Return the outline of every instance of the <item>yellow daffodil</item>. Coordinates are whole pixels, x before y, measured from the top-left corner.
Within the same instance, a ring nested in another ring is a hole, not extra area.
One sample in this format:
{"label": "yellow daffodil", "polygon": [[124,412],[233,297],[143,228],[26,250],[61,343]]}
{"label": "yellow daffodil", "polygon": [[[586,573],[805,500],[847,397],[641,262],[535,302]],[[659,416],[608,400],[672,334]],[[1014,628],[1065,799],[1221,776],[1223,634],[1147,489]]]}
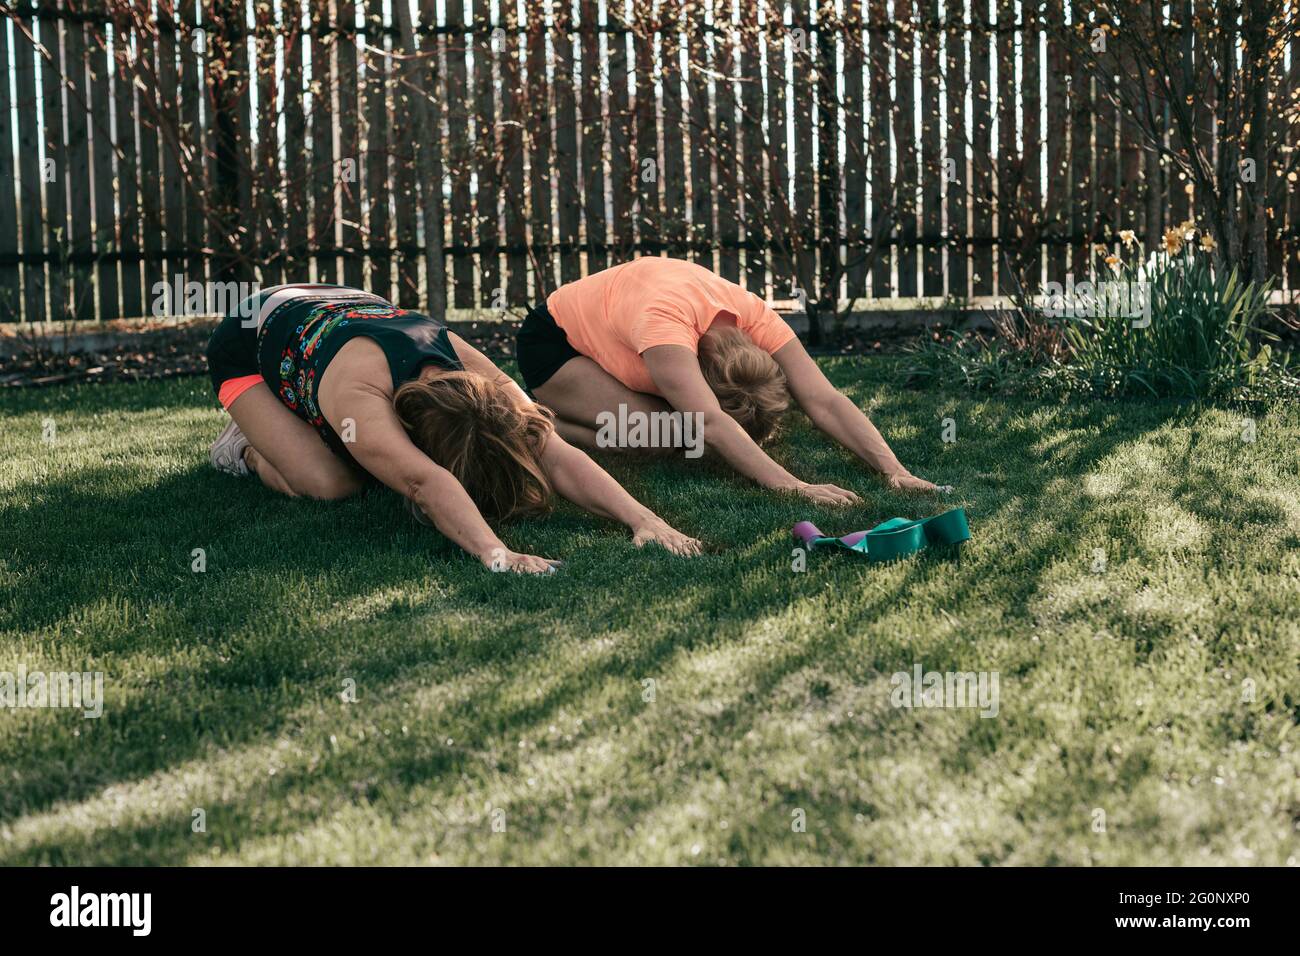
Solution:
{"label": "yellow daffodil", "polygon": [[1181,252],[1184,244],[1184,231],[1180,228],[1176,227],[1166,231],[1163,236],[1163,246],[1166,252],[1172,255],[1176,255]]}
{"label": "yellow daffodil", "polygon": [[1125,246],[1131,248],[1136,242],[1135,232],[1132,230],[1123,230],[1119,232],[1119,237]]}
{"label": "yellow daffodil", "polygon": [[1217,247],[1217,243],[1213,237],[1207,233],[1203,233],[1200,239],[1200,246],[1203,251],[1210,252],[1214,251]]}

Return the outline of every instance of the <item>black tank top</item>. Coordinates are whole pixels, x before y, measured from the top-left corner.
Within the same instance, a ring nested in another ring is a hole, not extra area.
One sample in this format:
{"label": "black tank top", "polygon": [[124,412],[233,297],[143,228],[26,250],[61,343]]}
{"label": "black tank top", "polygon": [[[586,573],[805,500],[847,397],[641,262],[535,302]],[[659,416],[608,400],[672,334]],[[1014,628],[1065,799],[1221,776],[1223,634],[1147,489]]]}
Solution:
{"label": "black tank top", "polygon": [[287,408],[317,429],[329,447],[346,459],[352,460],[346,446],[320,412],[317,400],[319,385],[326,368],[343,345],[360,335],[371,339],[382,349],[389,365],[394,389],[416,376],[426,363],[450,370],[463,370],[443,323],[419,313],[401,309],[368,294],[343,288],[289,299],[269,314],[258,331],[257,355],[260,374]]}

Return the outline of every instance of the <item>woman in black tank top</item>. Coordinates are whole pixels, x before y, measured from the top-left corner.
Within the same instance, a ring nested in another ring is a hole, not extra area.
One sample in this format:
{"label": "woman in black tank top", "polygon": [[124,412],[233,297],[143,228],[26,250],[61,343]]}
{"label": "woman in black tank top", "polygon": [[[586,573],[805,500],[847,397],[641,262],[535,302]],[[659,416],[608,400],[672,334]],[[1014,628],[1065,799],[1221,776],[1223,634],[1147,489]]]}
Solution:
{"label": "woman in black tank top", "polygon": [[234,475],[256,473],[267,487],[294,496],[341,499],[357,492],[372,479],[406,496],[415,512],[494,570],[549,572],[557,562],[507,549],[485,521],[546,512],[556,492],[591,512],[626,523],[638,545],[655,540],[676,554],[698,554],[699,542],[678,532],[639,503],[582,452],[565,443],[555,432],[551,413],[533,403],[512,380],[483,355],[432,318],[398,307],[364,291],[330,286],[292,286],[263,291],[222,321],[209,343],[208,356],[214,387],[233,420],[212,448],[213,465]]}

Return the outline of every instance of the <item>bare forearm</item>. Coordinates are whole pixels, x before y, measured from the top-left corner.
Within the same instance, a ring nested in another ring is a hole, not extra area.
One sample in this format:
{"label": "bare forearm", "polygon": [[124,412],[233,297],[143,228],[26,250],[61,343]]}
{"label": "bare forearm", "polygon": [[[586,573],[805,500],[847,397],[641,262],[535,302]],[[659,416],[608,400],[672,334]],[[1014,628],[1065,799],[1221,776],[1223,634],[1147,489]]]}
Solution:
{"label": "bare forearm", "polygon": [[495,550],[503,548],[502,542],[485,521],[473,500],[453,475],[411,447],[406,448],[396,441],[386,446],[359,443],[352,453],[360,465],[386,485],[415,504],[442,534],[473,555],[487,561]]}
{"label": "bare forearm", "polygon": [[740,473],[767,488],[791,488],[799,484],[799,480],[767,455],[744,431],[732,418],[719,410],[716,414],[706,413],[703,426],[703,432],[706,443]]}
{"label": "bare forearm", "polygon": [[634,527],[653,516],[653,512],[638,502],[613,478],[583,452],[561,441],[552,440],[548,445],[543,460],[556,491],[559,495],[591,513]]}
{"label": "bare forearm", "polygon": [[504,549],[504,545],[485,521],[472,499],[450,473],[437,469],[406,483],[406,487],[394,489],[404,494],[432,521],[437,530],[469,553],[486,560],[495,551]]}
{"label": "bare forearm", "polygon": [[907,472],[883,437],[863,412],[847,396],[837,393],[809,416],[820,430],[837,441],[875,470],[887,475]]}
{"label": "bare forearm", "polygon": [[[437,464],[413,444],[395,413],[390,394],[372,383],[374,377],[388,377],[387,362],[380,353],[372,357],[375,364],[371,378],[332,378],[326,380],[335,390],[322,394],[321,409],[335,429],[350,418],[355,425],[356,440],[351,449],[353,457],[367,472],[412,502],[444,536],[494,569],[543,573],[552,567],[546,559],[510,551],[487,524],[473,499],[452,473]],[[362,353],[360,361],[363,366],[367,358]]]}

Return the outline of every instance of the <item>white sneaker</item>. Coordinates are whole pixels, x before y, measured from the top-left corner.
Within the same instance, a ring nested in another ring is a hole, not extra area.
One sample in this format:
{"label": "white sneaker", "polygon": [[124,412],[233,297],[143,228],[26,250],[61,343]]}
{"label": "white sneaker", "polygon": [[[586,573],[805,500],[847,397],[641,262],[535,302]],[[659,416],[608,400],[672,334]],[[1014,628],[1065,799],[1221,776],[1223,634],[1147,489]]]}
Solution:
{"label": "white sneaker", "polygon": [[244,460],[244,451],[249,445],[248,441],[233,419],[232,419],[211,446],[210,457],[211,464],[219,471],[239,477],[247,477],[250,472]]}

